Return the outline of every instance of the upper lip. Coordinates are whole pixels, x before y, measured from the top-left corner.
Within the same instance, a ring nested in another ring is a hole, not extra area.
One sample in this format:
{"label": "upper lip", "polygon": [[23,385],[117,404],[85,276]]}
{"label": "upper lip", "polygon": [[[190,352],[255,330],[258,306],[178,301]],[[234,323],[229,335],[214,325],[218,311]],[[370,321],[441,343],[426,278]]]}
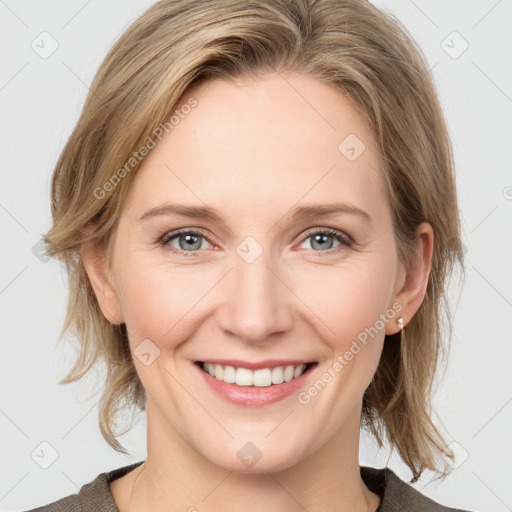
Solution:
{"label": "upper lip", "polygon": [[245,368],[255,370],[266,368],[271,368],[290,365],[297,366],[303,364],[315,363],[315,361],[311,361],[295,359],[277,360],[275,359],[256,362],[250,362],[241,360],[229,359],[205,359],[196,362],[212,364],[217,364],[225,366],[232,366],[236,368]]}

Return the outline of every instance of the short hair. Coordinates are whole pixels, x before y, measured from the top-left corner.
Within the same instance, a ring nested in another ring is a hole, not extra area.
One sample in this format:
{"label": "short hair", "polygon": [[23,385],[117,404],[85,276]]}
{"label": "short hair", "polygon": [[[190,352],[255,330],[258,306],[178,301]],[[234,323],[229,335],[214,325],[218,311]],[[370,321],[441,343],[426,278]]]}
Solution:
{"label": "short hair", "polygon": [[434,377],[451,332],[450,313],[446,294],[448,279],[457,262],[464,269],[452,147],[431,73],[422,53],[403,25],[393,16],[362,0],[212,0],[196,2],[185,0],[163,0],[156,3],[135,20],[111,48],[97,71],[78,121],[57,162],[52,179],[51,202],[53,225],[45,237],[49,256],[56,256],[65,264],[69,277],[69,294],[66,318],[59,337],[71,330],[80,343],[77,358],[61,384],[80,380],[98,361],[104,361],[106,370],[99,410],[100,429],[108,444],[121,453],[127,453],[117,439],[116,417],[128,404],[145,411],[146,397],[129,349],[126,325],[111,325],[102,313],[81,260],[83,243],[92,241],[105,250],[110,263],[110,244],[127,192],[143,158],[133,153],[154,136],[159,126],[165,126],[181,98],[191,86],[214,78],[232,80],[243,75],[257,77],[264,73],[301,72],[333,86],[348,98],[367,122],[378,145],[384,166],[383,178],[392,213],[393,229],[399,260],[407,266],[414,252],[416,229],[423,220],[431,224],[435,234],[431,269],[424,301],[407,326],[403,344],[399,333],[386,337],[378,367],[363,397],[361,424],[373,434],[381,448],[385,437],[412,471],[414,483],[426,468],[446,475],[438,468],[437,457],[444,452],[454,458],[431,418],[431,394]]}

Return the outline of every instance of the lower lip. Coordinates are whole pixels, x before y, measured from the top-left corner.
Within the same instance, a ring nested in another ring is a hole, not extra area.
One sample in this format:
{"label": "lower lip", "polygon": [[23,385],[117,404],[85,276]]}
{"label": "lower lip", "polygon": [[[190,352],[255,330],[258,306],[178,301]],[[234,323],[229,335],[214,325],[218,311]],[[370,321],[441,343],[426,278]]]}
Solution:
{"label": "lower lip", "polygon": [[272,404],[289,396],[299,389],[303,386],[317,364],[311,365],[302,375],[287,382],[264,387],[250,386],[240,386],[219,380],[212,376],[201,368],[198,363],[194,363],[193,365],[210,388],[219,395],[230,402],[237,405],[259,407]]}

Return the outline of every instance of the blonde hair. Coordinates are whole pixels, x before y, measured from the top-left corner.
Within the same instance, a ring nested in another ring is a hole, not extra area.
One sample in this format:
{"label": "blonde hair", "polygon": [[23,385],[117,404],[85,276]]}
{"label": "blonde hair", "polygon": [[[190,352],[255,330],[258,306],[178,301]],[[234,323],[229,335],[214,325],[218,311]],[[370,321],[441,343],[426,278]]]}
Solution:
{"label": "blonde hair", "polygon": [[[99,411],[100,429],[107,442],[117,451],[127,453],[115,437],[116,416],[128,405],[145,410],[145,393],[133,363],[125,325],[112,325],[102,314],[81,260],[83,242],[93,242],[110,254],[109,245],[123,202],[140,162],[124,166],[138,148],[142,147],[158,126],[167,122],[185,91],[200,80],[231,79],[246,74],[293,71],[307,74],[338,88],[353,101],[373,131],[385,165],[384,177],[392,210],[394,233],[401,262],[410,263],[418,224],[428,220],[435,232],[432,265],[424,302],[407,326],[403,345],[398,334],[386,337],[380,363],[363,399],[362,423],[374,436],[381,447],[385,436],[410,468],[415,482],[426,468],[439,472],[436,459],[447,446],[430,418],[432,384],[443,346],[441,334],[452,332],[444,288],[456,262],[464,267],[451,144],[431,74],[421,52],[402,25],[393,17],[363,0],[212,0],[196,2],[185,0],[163,0],[153,5],[129,27],[111,49],[96,74],[79,119],[58,160],[52,179],[52,205],[53,225],[45,237],[49,256],[56,256],[65,264],[69,277],[69,298],[66,319],[60,335],[70,330],[79,340],[79,353],[73,367],[60,383],[79,381],[99,360],[106,364],[106,375]],[[105,194],[105,184],[116,175],[116,181]]]}

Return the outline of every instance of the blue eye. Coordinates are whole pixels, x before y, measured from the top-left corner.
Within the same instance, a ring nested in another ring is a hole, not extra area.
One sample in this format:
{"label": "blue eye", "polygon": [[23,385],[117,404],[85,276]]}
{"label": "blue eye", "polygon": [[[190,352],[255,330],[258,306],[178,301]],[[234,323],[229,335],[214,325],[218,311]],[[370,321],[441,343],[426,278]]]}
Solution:
{"label": "blue eye", "polygon": [[[202,246],[202,240],[206,240],[206,238],[201,230],[192,230],[184,228],[164,235],[159,243],[163,246],[167,246],[173,252],[185,255],[186,256],[196,256],[193,253],[197,252]],[[169,244],[176,239],[178,243],[178,248],[177,248]]]}
{"label": "blue eye", "polygon": [[[320,252],[331,253],[353,245],[353,241],[349,236],[342,232],[331,228],[321,228],[308,233],[303,239],[302,243],[310,239],[312,240],[310,244],[312,249],[319,248],[319,251],[314,252]],[[332,246],[332,242],[329,242],[329,239],[334,239],[339,242],[338,246]]]}
{"label": "blue eye", "polygon": [[[207,238],[204,231],[199,229],[191,229],[185,228],[165,234],[159,241],[160,245],[168,248],[175,253],[186,256],[198,256],[202,249],[206,248],[203,243]],[[351,237],[340,231],[329,228],[318,228],[303,237],[301,244],[312,238],[311,248],[314,252],[331,254],[353,245],[353,241]],[[340,244],[333,247],[333,242],[329,239],[334,239]],[[178,247],[171,243],[177,241]]]}

